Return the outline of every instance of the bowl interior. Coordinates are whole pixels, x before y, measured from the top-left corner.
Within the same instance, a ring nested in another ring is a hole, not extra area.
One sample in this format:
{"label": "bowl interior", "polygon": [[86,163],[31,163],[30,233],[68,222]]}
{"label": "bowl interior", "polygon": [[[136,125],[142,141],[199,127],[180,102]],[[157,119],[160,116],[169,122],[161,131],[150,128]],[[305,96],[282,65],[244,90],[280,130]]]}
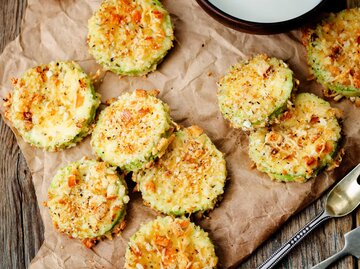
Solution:
{"label": "bowl interior", "polygon": [[208,0],[208,2],[221,11],[237,19],[257,23],[276,23],[288,21],[294,19],[303,15],[317,7],[323,0],[300,0],[302,1],[294,0],[247,0]]}

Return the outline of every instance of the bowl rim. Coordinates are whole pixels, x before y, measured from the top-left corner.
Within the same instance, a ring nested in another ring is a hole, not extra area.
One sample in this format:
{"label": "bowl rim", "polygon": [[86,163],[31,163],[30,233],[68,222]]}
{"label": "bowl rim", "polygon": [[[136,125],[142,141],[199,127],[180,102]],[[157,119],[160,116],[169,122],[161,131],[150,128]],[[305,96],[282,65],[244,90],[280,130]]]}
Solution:
{"label": "bowl rim", "polygon": [[288,31],[297,27],[301,25],[305,21],[311,19],[311,15],[317,13],[325,4],[329,0],[323,0],[310,10],[297,17],[288,20],[276,22],[255,22],[242,19],[233,16],[225,12],[214,5],[207,0],[196,0],[202,9],[212,17],[221,23],[227,26],[236,30],[248,33],[259,34],[274,34]]}

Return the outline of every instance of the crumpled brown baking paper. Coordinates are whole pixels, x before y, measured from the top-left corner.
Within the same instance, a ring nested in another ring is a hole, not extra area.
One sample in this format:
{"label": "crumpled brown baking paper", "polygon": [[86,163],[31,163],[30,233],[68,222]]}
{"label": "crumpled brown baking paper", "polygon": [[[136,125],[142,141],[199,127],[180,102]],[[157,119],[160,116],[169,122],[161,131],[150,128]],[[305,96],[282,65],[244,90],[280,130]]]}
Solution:
{"label": "crumpled brown baking paper", "polygon": [[[294,213],[315,199],[354,165],[359,162],[360,136],[360,110],[347,100],[332,104],[345,110],[344,128],[346,156],[340,168],[331,173],[326,172],[304,184],[292,183],[287,184],[273,182],[265,175],[250,167],[251,163],[248,157],[248,139],[246,133],[230,128],[219,112],[216,95],[216,81],[236,62],[257,53],[265,53],[286,60],[301,83],[300,91],[310,91],[322,96],[321,87],[313,81],[307,81],[308,71],[304,49],[301,44],[299,31],[269,36],[261,36],[245,34],[228,29],[215,21],[199,8],[195,1],[164,0],[163,3],[170,13],[175,27],[176,42],[174,47],[156,72],[146,77],[134,78],[128,77],[120,78],[110,72],[105,73],[102,83],[96,83],[97,91],[101,93],[103,101],[127,91],[132,91],[137,88],[152,89],[157,88],[161,90],[160,98],[170,105],[172,118],[179,123],[186,126],[196,124],[202,127],[226,157],[230,179],[226,187],[224,198],[219,207],[209,214],[209,218],[197,222],[207,231],[217,247],[217,253],[223,268],[235,266],[253,251]],[[88,53],[86,44],[87,22],[92,13],[99,5],[99,0],[80,1],[72,0],[29,0],[21,35],[7,46],[0,58],[0,96],[4,98],[11,89],[10,77],[19,76],[28,68],[55,60],[75,60],[88,72],[95,73],[99,67]],[[101,242],[91,250],[87,249],[77,240],[70,239],[56,232],[52,225],[48,209],[41,204],[47,200],[47,189],[54,174],[58,168],[85,155],[92,156],[88,138],[74,148],[56,153],[49,153],[29,146],[16,134],[21,149],[24,154],[32,174],[41,214],[45,228],[45,242],[29,268],[123,268],[124,254],[128,239],[138,228],[140,224],[152,219],[157,215],[153,210],[142,205],[141,195],[132,193],[127,218],[128,224],[122,235],[114,239]]]}

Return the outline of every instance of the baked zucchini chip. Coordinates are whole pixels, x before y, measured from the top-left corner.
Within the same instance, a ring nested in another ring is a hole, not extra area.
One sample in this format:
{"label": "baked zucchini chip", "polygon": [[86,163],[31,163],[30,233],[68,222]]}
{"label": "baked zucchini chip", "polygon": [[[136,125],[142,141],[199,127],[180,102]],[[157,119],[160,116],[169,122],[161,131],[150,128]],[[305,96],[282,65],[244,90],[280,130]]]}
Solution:
{"label": "baked zucchini chip", "polygon": [[101,112],[100,116],[92,135],[91,144],[94,153],[103,160],[128,172],[141,169],[156,158],[162,155],[173,138],[174,124],[170,117],[168,105],[164,103],[159,99],[144,90],[137,90],[132,93],[126,93],[122,95],[108,107]]}
{"label": "baked zucchini chip", "polygon": [[74,62],[52,62],[46,65],[42,65],[28,70],[20,79],[13,78],[13,83],[14,89],[6,105],[8,109],[5,116],[9,119],[25,141],[37,147],[50,151],[56,151],[73,146],[90,132],[90,127],[96,114],[96,110],[100,104],[100,100],[95,92],[91,81],[87,74],[83,72],[80,66]]}
{"label": "baked zucchini chip", "polygon": [[100,65],[101,64],[106,70],[110,70],[119,75],[141,76],[155,70],[157,66],[163,59],[173,45],[174,35],[170,16],[158,0],[104,0],[99,8],[90,19],[88,25],[88,41],[89,51]]}
{"label": "baked zucchini chip", "polygon": [[[359,51],[360,41],[359,33],[360,25],[360,8],[354,8],[341,11],[337,14],[331,14],[314,29],[310,29],[306,32],[304,42],[308,55],[308,61],[313,73],[319,82],[326,88],[324,92],[328,95],[334,95],[339,94],[343,96],[360,96],[360,49]],[[329,89],[332,93],[327,92]]]}
{"label": "baked zucchini chip", "polygon": [[240,128],[244,130],[249,130],[260,127],[264,127],[273,119],[279,115],[286,108],[294,86],[293,73],[284,61],[263,54],[259,54],[249,60],[241,62],[231,68],[229,72],[218,81],[218,98],[220,109],[225,119],[229,120],[231,124],[234,128]]}
{"label": "baked zucchini chip", "polygon": [[223,192],[227,173],[225,160],[223,155],[215,146],[207,135],[198,126],[191,126],[175,133],[175,138],[163,156],[149,168],[138,171],[132,175],[133,180],[138,183],[138,188],[141,192],[145,203],[150,205],[154,209],[166,214],[176,215],[180,215],[213,209]]}
{"label": "baked zucchini chip", "polygon": [[174,219],[168,216],[166,217],[160,217],[141,226],[139,230],[130,238],[125,256],[125,269],[132,269],[159,268],[198,269],[211,269],[216,268],[218,259],[215,253],[214,245],[209,238],[207,233],[187,219]]}
{"label": "baked zucchini chip", "polygon": [[268,174],[272,179],[280,181],[291,181],[304,182],[317,174],[320,169],[331,165],[338,160],[336,158],[338,148],[338,144],[341,137],[341,128],[336,117],[337,111],[331,107],[329,103],[318,97],[308,92],[297,95],[294,103],[295,107],[284,113],[279,123],[267,128],[261,128],[254,131],[250,134],[249,153],[250,157],[255,163],[259,170]]}
{"label": "baked zucchini chip", "polygon": [[117,233],[124,228],[124,221],[126,210],[126,205],[129,201],[126,184],[122,176],[118,175],[115,167],[110,166],[104,162],[99,162],[83,158],[64,167],[58,170],[52,181],[48,191],[48,200],[47,204],[50,210],[50,215],[55,227],[59,232],[64,233],[73,238],[81,239],[86,246],[90,247],[104,236],[109,237],[113,233]]}

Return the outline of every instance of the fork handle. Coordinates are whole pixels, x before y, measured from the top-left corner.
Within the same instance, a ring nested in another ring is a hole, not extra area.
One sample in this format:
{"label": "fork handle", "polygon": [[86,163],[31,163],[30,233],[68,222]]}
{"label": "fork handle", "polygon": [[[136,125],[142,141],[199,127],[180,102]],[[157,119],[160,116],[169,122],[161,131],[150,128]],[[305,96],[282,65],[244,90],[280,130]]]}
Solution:
{"label": "fork handle", "polygon": [[331,218],[325,210],[324,210],[308,223],[300,230],[286,243],[281,247],[273,254],[262,264],[256,269],[271,269],[294,247],[305,237],[313,230],[323,222]]}
{"label": "fork handle", "polygon": [[346,248],[344,248],[344,249],[332,256],[318,264],[311,268],[312,269],[324,269],[328,267],[331,264],[337,260],[348,254]]}

